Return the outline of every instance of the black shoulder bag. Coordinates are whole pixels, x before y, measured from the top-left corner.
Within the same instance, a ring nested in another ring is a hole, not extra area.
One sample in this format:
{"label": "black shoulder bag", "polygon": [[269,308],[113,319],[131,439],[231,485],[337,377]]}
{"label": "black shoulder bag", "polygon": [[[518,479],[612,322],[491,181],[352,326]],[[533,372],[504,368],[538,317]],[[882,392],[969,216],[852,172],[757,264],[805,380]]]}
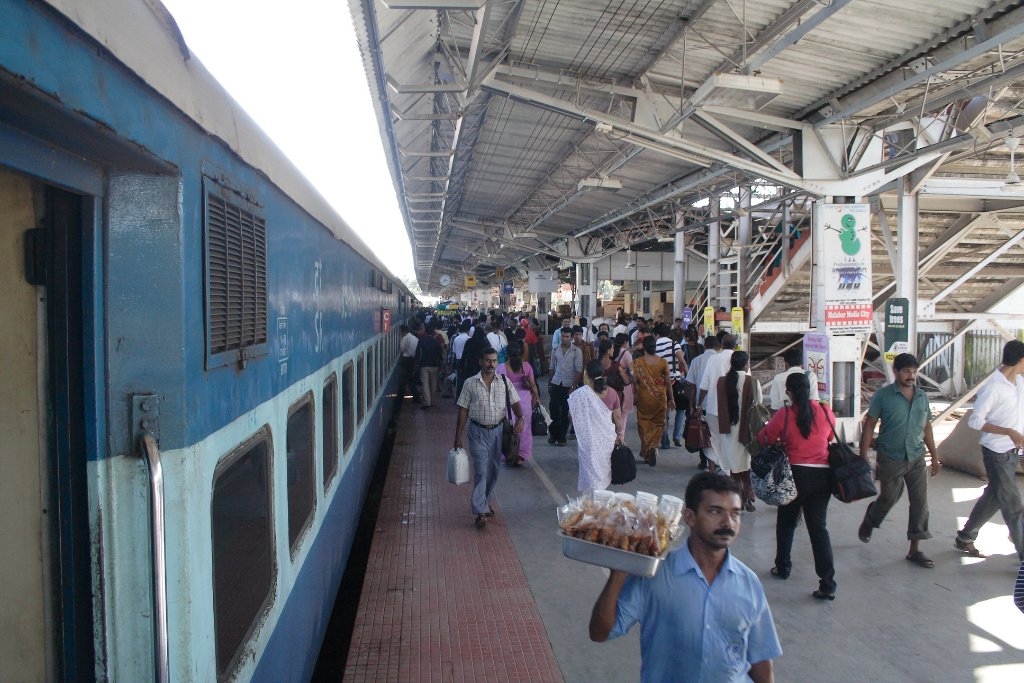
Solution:
{"label": "black shoulder bag", "polygon": [[505,387],[506,395],[506,416],[502,421],[502,436],[501,449],[507,465],[514,466],[519,464],[523,460],[519,455],[519,446],[520,440],[519,435],[515,431],[512,421],[513,414],[511,408],[509,381],[504,375],[502,375]]}

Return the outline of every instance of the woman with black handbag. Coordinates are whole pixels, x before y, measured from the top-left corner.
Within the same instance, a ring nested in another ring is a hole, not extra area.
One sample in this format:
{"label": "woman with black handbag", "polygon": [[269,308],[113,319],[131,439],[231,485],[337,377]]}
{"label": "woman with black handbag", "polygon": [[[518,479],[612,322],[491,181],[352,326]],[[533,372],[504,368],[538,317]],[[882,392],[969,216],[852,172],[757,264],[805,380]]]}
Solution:
{"label": "woman with black handbag", "polygon": [[[791,502],[778,508],[776,528],[777,554],[771,574],[781,579],[788,579],[792,567],[791,552],[794,535],[799,515],[803,512],[812,547],[816,573],[819,578],[819,588],[812,593],[813,597],[823,600],[834,600],[836,587],[833,554],[827,524],[827,507],[832,494],[831,473],[828,462],[828,444],[832,436],[833,415],[828,407],[809,400],[810,385],[805,373],[790,374],[786,380],[787,405],[776,413],[758,435],[758,441],[764,445],[775,443],[781,436],[791,466],[798,496]],[[784,436],[782,432],[788,418],[789,423]]]}
{"label": "woman with black handbag", "polygon": [[[531,410],[529,414],[524,408],[523,413],[532,417],[532,410],[541,405],[532,366],[524,362],[523,355],[524,346],[521,340],[513,340],[508,347],[508,362],[499,365],[496,372],[508,378],[517,394],[522,405],[531,405]],[[506,464],[513,466],[518,466],[524,461],[532,460],[532,429],[523,429],[519,436],[519,446],[518,459],[506,460]]]}
{"label": "woman with black handbag", "polygon": [[578,491],[606,489],[612,481],[611,457],[613,448],[622,443],[619,434],[622,430],[618,394],[607,387],[600,361],[594,360],[586,366],[584,375],[585,383],[570,394],[568,398],[569,409],[576,431],[579,465]]}

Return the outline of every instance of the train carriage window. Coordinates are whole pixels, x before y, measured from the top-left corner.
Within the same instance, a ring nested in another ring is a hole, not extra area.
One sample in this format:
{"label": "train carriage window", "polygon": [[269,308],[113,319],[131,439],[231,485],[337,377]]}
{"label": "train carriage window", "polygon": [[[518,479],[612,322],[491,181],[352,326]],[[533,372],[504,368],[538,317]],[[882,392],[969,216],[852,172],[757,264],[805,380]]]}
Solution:
{"label": "train carriage window", "polygon": [[226,457],[218,467],[214,476],[211,513],[214,618],[218,680],[227,679],[239,660],[244,645],[273,599],[276,570],[272,512],[271,439],[269,430],[264,428]]}
{"label": "train carriage window", "polygon": [[371,406],[376,396],[375,360],[375,351],[372,345],[367,351],[367,356],[366,361],[368,378],[367,387],[367,401],[368,407]]}
{"label": "train carriage window", "polygon": [[286,439],[287,443],[287,487],[289,544],[293,554],[296,549],[300,538],[312,517],[315,506],[314,445],[315,421],[312,392],[310,392],[292,406],[289,410]]}
{"label": "train carriage window", "polygon": [[205,285],[207,369],[222,366],[266,353],[268,342],[267,228],[264,218],[257,212],[258,206],[245,198],[240,193],[209,177],[204,176],[205,218]]}
{"label": "train carriage window", "polygon": [[358,356],[357,371],[356,401],[358,424],[362,424],[365,416],[366,402],[366,370],[363,353]]}
{"label": "train carriage window", "polygon": [[352,443],[355,429],[354,371],[353,365],[350,361],[343,369],[341,391],[342,395],[343,449],[347,453]]}
{"label": "train carriage window", "polygon": [[336,375],[332,374],[325,383],[322,394],[322,465],[324,490],[326,491],[337,471],[338,461],[338,384]]}

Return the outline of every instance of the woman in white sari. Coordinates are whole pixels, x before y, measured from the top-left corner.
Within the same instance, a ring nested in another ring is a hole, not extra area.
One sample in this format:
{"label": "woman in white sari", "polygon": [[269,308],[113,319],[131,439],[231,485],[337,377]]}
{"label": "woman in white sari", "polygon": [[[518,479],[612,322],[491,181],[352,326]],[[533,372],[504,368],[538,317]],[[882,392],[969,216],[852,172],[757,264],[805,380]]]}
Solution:
{"label": "woman in white sari", "polygon": [[620,426],[621,414],[618,393],[607,388],[600,361],[595,360],[588,364],[585,373],[586,384],[574,391],[568,398],[569,409],[576,435],[579,463],[578,491],[584,491],[607,488],[611,482],[611,454],[614,447],[621,442],[619,434],[623,431]]}

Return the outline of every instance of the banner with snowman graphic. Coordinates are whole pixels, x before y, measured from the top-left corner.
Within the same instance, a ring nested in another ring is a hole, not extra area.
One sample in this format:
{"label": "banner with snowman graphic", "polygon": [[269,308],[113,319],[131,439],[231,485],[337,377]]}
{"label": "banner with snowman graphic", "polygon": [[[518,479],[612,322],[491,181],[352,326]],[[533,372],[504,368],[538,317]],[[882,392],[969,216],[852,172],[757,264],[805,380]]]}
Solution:
{"label": "banner with snowman graphic", "polygon": [[873,315],[870,231],[870,208],[868,204],[817,204],[815,218],[822,229],[817,233],[823,235],[823,260],[821,265],[824,278],[824,308],[826,329],[836,331],[851,331],[871,329]]}

